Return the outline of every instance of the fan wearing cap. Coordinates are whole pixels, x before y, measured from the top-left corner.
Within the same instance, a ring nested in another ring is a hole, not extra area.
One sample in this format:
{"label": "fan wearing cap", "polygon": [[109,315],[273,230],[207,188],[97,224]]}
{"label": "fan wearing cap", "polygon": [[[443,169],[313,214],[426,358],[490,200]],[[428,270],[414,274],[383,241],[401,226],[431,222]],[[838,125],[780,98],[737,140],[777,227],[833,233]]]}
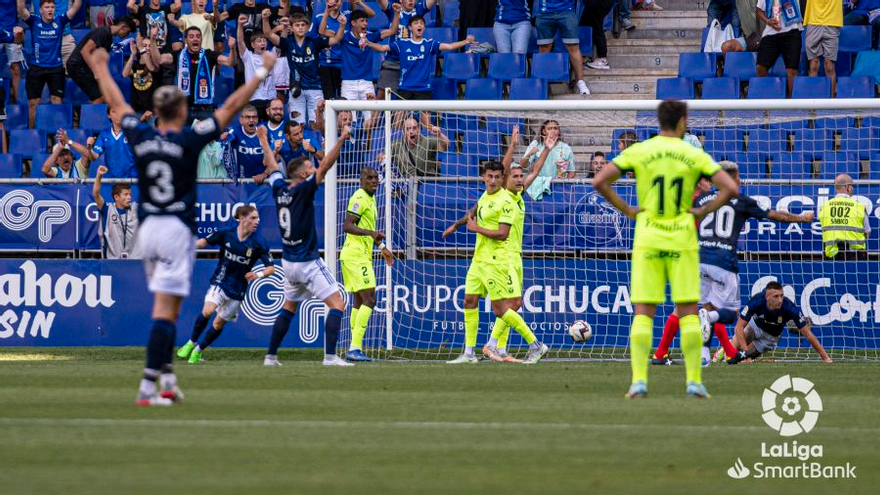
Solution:
{"label": "fan wearing cap", "polygon": [[[701,289],[701,303],[703,307],[699,312],[704,341],[703,356],[703,365],[709,365],[708,345],[713,330],[729,360],[736,355],[736,350],[730,341],[725,325],[736,323],[741,303],[738,276],[737,242],[744,224],[750,218],[774,220],[783,223],[811,223],[814,217],[813,211],[798,215],[783,211],[771,210],[746,194],[740,193],[727,203],[701,220],[698,225]],[[668,317],[660,343],[653,357],[652,364],[674,364],[668,356],[670,343],[679,330],[678,316],[674,313]],[[726,160],[718,163],[722,168],[739,186],[740,178],[737,164]],[[712,201],[717,193],[708,189],[694,199],[694,207],[700,207]],[[720,352],[715,356],[720,360]]]}

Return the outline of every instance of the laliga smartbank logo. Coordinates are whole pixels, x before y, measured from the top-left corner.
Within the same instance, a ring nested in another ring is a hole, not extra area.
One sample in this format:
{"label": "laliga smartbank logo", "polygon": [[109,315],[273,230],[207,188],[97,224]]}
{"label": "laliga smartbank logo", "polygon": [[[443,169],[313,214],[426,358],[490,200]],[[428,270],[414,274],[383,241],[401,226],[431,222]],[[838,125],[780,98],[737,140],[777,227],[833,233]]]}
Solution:
{"label": "laliga smartbank logo", "polygon": [[[775,479],[856,478],[856,467],[848,463],[841,465],[826,465],[819,461],[824,458],[824,446],[801,443],[791,441],[778,444],[774,442],[762,442],[760,448],[760,456],[762,460],[748,465],[739,457],[727,471],[728,476],[735,479],[743,479],[751,477],[757,479]],[[786,438],[808,433],[814,429],[818,421],[819,413],[823,411],[823,404],[820,396],[812,382],[803,378],[786,375],[776,380],[771,386],[763,391],[761,402],[764,422],[782,437]]]}

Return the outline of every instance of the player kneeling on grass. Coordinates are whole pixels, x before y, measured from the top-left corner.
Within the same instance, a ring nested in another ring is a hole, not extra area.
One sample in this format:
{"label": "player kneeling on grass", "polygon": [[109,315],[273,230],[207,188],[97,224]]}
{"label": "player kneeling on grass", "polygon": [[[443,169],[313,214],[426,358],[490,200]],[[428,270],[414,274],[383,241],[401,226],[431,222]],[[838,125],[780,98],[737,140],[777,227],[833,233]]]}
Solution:
{"label": "player kneeling on grass", "polygon": [[[179,359],[188,359],[189,364],[198,364],[201,360],[203,351],[219,337],[226,323],[236,321],[240,307],[246,295],[248,284],[257,279],[272,275],[275,269],[267,242],[256,232],[260,219],[256,208],[250,205],[242,205],[235,210],[235,217],[239,223],[238,227],[220,229],[203,239],[199,239],[196,243],[197,249],[202,249],[209,245],[220,246],[218,265],[211,278],[211,285],[205,297],[203,309],[196,319],[190,340],[178,350],[177,355]],[[197,343],[200,336],[215,313],[213,324],[201,342]],[[261,260],[265,268],[257,272],[251,271],[257,260]]]}
{"label": "player kneeling on grass", "polygon": [[389,267],[393,262],[393,255],[382,240],[386,236],[381,232],[376,230],[376,221],[378,213],[375,196],[379,180],[377,171],[371,167],[363,167],[360,172],[360,187],[350,198],[343,227],[344,231],[347,235],[339,257],[341,265],[345,290],[353,294],[354,301],[351,317],[351,343],[345,359],[351,361],[372,361],[362,353],[362,345],[367,326],[375,304],[376,277],[373,268],[373,246],[376,244]]}
{"label": "player kneeling on grass", "polygon": [[740,312],[733,341],[738,350],[737,355],[728,360],[728,364],[737,364],[744,361],[748,362],[764,353],[775,349],[784,329],[789,321],[793,322],[799,333],[805,337],[826,364],[833,362],[812,332],[810,323],[796,305],[783,295],[783,287],[777,282],[769,282],[762,292],[753,296]]}
{"label": "player kneeling on grass", "polygon": [[548,347],[537,340],[534,334],[516,310],[522,294],[521,279],[511,261],[506,242],[516,221],[515,212],[516,206],[509,192],[504,189],[504,166],[495,160],[484,164],[482,177],[486,187],[474,210],[468,214],[467,229],[478,234],[473,259],[466,276],[464,305],[465,335],[464,353],[448,364],[475,363],[479,361],[475,353],[479,323],[479,299],[488,295],[492,302],[492,309],[495,315],[517,331],[529,345],[529,351],[524,364],[535,364],[547,353]]}

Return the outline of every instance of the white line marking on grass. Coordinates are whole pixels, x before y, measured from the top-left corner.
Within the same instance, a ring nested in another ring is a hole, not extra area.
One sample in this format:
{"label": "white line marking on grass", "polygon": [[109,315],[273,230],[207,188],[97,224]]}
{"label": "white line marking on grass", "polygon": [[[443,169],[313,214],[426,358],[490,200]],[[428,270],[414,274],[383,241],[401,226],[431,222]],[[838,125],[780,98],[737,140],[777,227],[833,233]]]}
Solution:
{"label": "white line marking on grass", "polygon": [[[22,418],[0,417],[0,426],[51,426],[90,427],[135,426],[241,428],[246,427],[346,428],[425,429],[453,429],[508,430],[513,429],[536,430],[577,430],[592,431],[609,429],[622,430],[634,430],[655,429],[702,432],[733,432],[762,431],[766,430],[766,426],[653,424],[581,424],[559,423],[453,422],[366,421],[286,420],[223,420],[201,419],[125,419],[103,418]],[[880,428],[846,427],[826,427],[821,430],[831,432],[851,432],[880,433]]]}

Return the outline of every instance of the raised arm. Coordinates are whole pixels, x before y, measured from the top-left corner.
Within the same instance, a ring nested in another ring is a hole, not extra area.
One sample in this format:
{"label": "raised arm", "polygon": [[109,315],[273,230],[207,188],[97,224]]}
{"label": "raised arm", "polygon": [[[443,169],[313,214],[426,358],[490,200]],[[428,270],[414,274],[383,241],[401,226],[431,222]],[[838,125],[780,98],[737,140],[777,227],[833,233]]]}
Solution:
{"label": "raised arm", "polygon": [[93,73],[99,85],[99,87],[109,106],[118,110],[124,115],[135,113],[133,109],[126,101],[125,98],[110,73],[108,63],[109,59],[109,55],[106,50],[101,47],[87,54],[83,52],[83,58]]}
{"label": "raised arm", "polygon": [[438,0],[425,0],[425,4],[428,10],[429,9],[433,8],[437,1]]}
{"label": "raised arm", "polygon": [[773,210],[768,213],[768,217],[769,219],[783,223],[811,223],[814,218],[814,213],[811,211],[798,215],[792,214],[793,213],[777,210]]}
{"label": "raised arm", "polygon": [[92,150],[87,141],[85,145],[77,143],[69,138],[67,132],[63,129],[59,129],[56,135],[56,141],[63,146],[67,146],[90,162],[98,159],[98,155]]}
{"label": "raised arm", "polygon": [[22,21],[27,21],[31,16],[30,12],[25,5],[25,0],[17,0],[16,6],[18,14]]}
{"label": "raised arm", "polygon": [[468,218],[474,215],[476,211],[476,205],[469,210],[459,219],[451,225],[445,229],[442,235],[442,238],[445,238],[454,233],[460,227],[467,224]]}
{"label": "raised arm", "polygon": [[[341,14],[337,18],[337,20],[340,24],[340,29],[337,30],[332,37],[329,38],[328,43],[331,47],[341,42],[345,32],[344,26],[347,24],[347,17]],[[319,33],[325,32],[328,19],[329,15],[325,11],[325,14],[322,18],[321,24],[319,27]]]}
{"label": "raised arm", "polygon": [[324,158],[322,159],[315,175],[317,185],[318,184],[322,183],[326,174],[337,161],[344,143],[350,138],[351,132],[350,126],[345,126],[336,143],[331,150],[326,153]]}
{"label": "raised arm", "polygon": [[377,52],[390,52],[391,50],[390,45],[385,45],[377,43],[369,42],[369,40],[366,44],[366,46],[373,50]]}
{"label": "raised arm", "polygon": [[807,325],[802,328],[798,330],[800,334],[804,336],[825,363],[831,363],[832,359],[827,354],[824,348],[812,332],[811,329],[811,324],[807,322]]}
{"label": "raised arm", "polygon": [[108,170],[107,167],[102,165],[97,170],[95,180],[93,187],[93,195],[95,199],[96,206],[100,209],[104,208],[105,201],[101,194],[101,187],[102,179],[103,175],[107,173]]}
{"label": "raised arm", "polygon": [[230,67],[234,67],[238,60],[237,51],[236,49],[237,41],[235,38],[229,37],[227,41],[230,49],[230,54],[227,56],[223,55],[219,55],[217,59],[218,64]]}
{"label": "raised arm", "polygon": [[173,64],[173,55],[169,53],[160,53],[157,40],[158,36],[158,27],[153,27],[150,33],[150,37],[151,41],[149,51],[150,49],[150,60],[145,63],[149,71],[157,71],[160,65],[169,65]]}
{"label": "raised arm", "polygon": [[52,148],[52,152],[46,159],[42,165],[41,169],[44,176],[50,178],[55,178],[57,175],[53,168],[54,165],[57,161],[58,156],[63,147],[60,143],[56,143]]}
{"label": "raised arm", "polygon": [[[139,50],[138,46],[138,42],[133,39],[130,39],[130,47],[131,53],[129,59],[128,58],[125,65],[123,68],[122,75],[124,78],[128,78],[132,76],[133,72],[133,67],[135,59],[138,57]],[[137,39],[140,39],[139,34]]]}
{"label": "raised arm", "polygon": [[[248,19],[246,15],[243,14],[238,17],[236,32],[238,53],[243,56],[247,48],[244,35],[244,30],[243,25]],[[264,21],[262,24],[265,36],[265,27],[267,23]]]}
{"label": "raised arm", "polygon": [[452,43],[441,43],[439,46],[439,50],[443,51],[458,50],[464,47],[469,44],[473,44],[475,42],[475,38],[473,35],[469,35],[463,40]]}
{"label": "raised arm", "polygon": [[545,141],[545,147],[532,165],[532,167],[526,177],[524,177],[523,188],[528,189],[540,173],[556,141],[556,137],[548,137]]}
{"label": "raised arm", "polygon": [[137,14],[139,10],[140,6],[136,1],[137,0],[127,0],[126,7],[129,13],[133,14]]}
{"label": "raised arm", "polygon": [[186,24],[182,19],[178,19],[176,14],[169,14],[166,18],[171,24],[177,28],[182,31],[186,28]]}
{"label": "raised arm", "polygon": [[[711,181],[716,187],[718,191],[714,199],[702,207],[696,208],[692,208],[690,211],[698,220],[703,218],[710,213],[716,210],[725,204],[739,192],[739,187],[730,175],[720,169],[711,177]],[[601,171],[604,172],[605,168]]]}
{"label": "raised arm", "polygon": [[517,125],[513,127],[512,132],[509,138],[509,144],[505,154],[502,160],[502,164],[504,169],[503,173],[506,177],[509,173],[519,136],[519,126]]}
{"label": "raised arm", "polygon": [[351,0],[352,11],[359,8],[365,12],[369,18],[375,17],[376,13],[373,9],[362,0]]}
{"label": "raised arm", "polygon": [[[274,46],[278,46],[280,43],[280,36],[273,31],[269,18],[271,17],[271,9],[264,9],[261,14],[262,18],[262,24],[261,22],[262,30],[264,35],[270,43]],[[243,35],[239,34],[239,38],[243,38]],[[239,29],[241,25],[239,22]]]}
{"label": "raised arm", "polygon": [[234,116],[244,108],[250,101],[252,96],[261,83],[264,81],[274,66],[276,61],[276,56],[270,52],[263,53],[263,67],[257,70],[257,74],[227,98],[223,105],[214,112],[214,116],[218,123],[219,127],[224,128],[228,126]]}
{"label": "raised arm", "polygon": [[170,7],[171,12],[178,13],[181,11],[182,7],[182,0],[174,0],[174,2]]}
{"label": "raised arm", "polygon": [[401,9],[401,5],[398,3],[392,5],[392,8],[395,12],[391,25],[385,30],[381,31],[381,38],[384,39],[398,34]]}
{"label": "raised arm", "polygon": [[66,15],[71,21],[75,16],[79,10],[82,4],[82,0],[74,0],[67,11]]}
{"label": "raised arm", "polygon": [[441,128],[438,126],[431,125],[428,130],[431,134],[437,137],[439,141],[438,146],[438,152],[445,152],[449,148],[450,142],[449,138],[443,133]]}

